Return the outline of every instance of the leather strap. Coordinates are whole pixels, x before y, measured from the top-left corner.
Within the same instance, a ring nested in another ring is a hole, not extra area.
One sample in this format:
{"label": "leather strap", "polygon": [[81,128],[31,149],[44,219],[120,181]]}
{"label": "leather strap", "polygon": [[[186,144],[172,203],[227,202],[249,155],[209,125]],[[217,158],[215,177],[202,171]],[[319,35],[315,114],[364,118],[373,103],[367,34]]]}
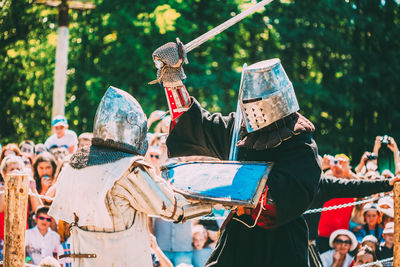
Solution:
{"label": "leather strap", "polygon": [[219,232],[223,232],[222,231],[226,226],[227,224],[232,218],[236,212],[237,211],[231,211],[221,226]]}

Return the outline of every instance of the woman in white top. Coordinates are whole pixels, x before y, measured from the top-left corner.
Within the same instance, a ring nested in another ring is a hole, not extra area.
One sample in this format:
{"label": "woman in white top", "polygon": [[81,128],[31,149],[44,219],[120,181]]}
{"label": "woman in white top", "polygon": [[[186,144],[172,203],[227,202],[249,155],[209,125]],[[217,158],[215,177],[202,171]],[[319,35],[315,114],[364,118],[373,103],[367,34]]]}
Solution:
{"label": "woman in white top", "polygon": [[329,243],[331,248],[333,249],[326,252],[321,255],[321,259],[324,267],[348,267],[352,263],[353,257],[348,254],[348,252],[353,250],[357,247],[358,243],[356,238],[354,234],[346,229],[340,229],[333,232],[330,236]]}

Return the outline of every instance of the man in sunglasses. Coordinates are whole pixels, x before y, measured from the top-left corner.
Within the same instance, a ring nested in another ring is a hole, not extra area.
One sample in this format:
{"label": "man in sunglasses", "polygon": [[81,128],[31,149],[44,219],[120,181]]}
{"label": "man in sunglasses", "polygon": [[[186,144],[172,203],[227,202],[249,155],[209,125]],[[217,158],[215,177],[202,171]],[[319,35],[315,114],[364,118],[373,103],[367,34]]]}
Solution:
{"label": "man in sunglasses", "polygon": [[346,267],[350,265],[353,259],[349,252],[357,248],[358,243],[355,235],[351,232],[345,229],[340,229],[335,231],[330,235],[329,244],[332,249],[326,252],[321,255],[321,259],[324,267],[329,267],[333,266],[338,267]]}
{"label": "man in sunglasses", "polygon": [[33,263],[37,265],[45,258],[49,256],[53,257],[55,254],[62,253],[62,249],[60,246],[60,238],[59,234],[50,229],[52,218],[48,215],[49,207],[45,206],[40,206],[37,210],[35,214],[35,218],[36,226],[26,231],[26,254],[31,258]]}

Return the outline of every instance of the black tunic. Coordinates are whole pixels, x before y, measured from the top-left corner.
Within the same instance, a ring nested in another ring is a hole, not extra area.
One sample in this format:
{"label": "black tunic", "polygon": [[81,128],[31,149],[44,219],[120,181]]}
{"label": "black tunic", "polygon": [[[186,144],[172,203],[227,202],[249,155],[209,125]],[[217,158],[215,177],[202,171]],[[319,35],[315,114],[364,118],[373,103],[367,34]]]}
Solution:
{"label": "black tunic", "polygon": [[[216,247],[206,265],[207,266],[266,266],[270,267],[279,266],[308,266],[307,246],[308,234],[306,223],[301,215],[309,206],[317,190],[321,172],[317,154],[317,147],[310,133],[302,133],[291,138],[275,148],[264,150],[257,150],[240,148],[238,152],[238,160],[245,161],[254,161],[275,162],[267,182],[269,189],[268,193],[276,205],[277,217],[277,224],[275,228],[268,230],[260,227],[248,228],[235,220],[230,220],[221,234]],[[196,100],[192,98],[192,104],[189,110],[182,115],[167,139],[168,152],[171,157],[198,155],[215,157],[224,160],[228,159],[235,112],[226,117],[219,114],[211,114],[204,110]],[[253,221],[250,217],[244,215],[239,218],[251,225]]]}

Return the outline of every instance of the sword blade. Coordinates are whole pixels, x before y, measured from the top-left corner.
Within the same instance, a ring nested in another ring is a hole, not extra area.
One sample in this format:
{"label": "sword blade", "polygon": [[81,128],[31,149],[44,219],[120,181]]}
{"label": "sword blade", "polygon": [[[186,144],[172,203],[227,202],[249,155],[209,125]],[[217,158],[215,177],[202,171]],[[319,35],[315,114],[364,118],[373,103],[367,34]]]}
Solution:
{"label": "sword blade", "polygon": [[228,20],[200,36],[186,44],[185,45],[185,49],[187,53],[199,46],[213,37],[222,32],[233,25],[237,23],[246,17],[252,14],[261,8],[268,4],[272,2],[274,0],[262,0],[260,2]]}

